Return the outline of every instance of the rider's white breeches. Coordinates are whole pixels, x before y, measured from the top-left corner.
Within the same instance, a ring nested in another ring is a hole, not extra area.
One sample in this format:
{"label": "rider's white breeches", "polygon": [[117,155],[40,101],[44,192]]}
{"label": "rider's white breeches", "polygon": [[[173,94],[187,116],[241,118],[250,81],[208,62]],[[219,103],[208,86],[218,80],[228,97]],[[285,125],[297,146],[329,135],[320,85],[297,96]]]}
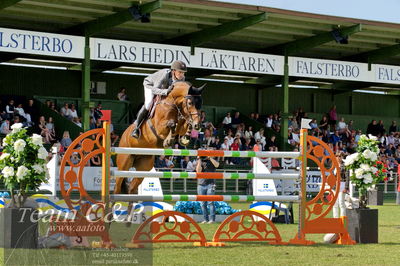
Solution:
{"label": "rider's white breeches", "polygon": [[149,89],[144,89],[144,96],[145,98],[144,105],[147,111],[148,110],[149,110],[153,97],[154,97],[152,91]]}

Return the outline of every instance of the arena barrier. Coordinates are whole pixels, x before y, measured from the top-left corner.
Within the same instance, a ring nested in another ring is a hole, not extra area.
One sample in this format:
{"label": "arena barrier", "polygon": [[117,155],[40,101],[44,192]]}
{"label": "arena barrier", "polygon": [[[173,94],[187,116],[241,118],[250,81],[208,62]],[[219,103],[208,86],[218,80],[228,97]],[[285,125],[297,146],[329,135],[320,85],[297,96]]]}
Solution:
{"label": "arena barrier", "polygon": [[[79,206],[75,219],[55,221],[56,226],[52,227],[52,233],[60,232],[72,236],[100,236],[102,241],[98,243],[99,247],[113,247],[109,231],[110,222],[106,219],[112,216],[111,204],[116,201],[136,202],[141,201],[228,201],[236,202],[269,201],[280,201],[299,202],[299,221],[297,233],[289,242],[283,242],[277,228],[266,216],[254,211],[248,210],[237,212],[225,219],[220,225],[214,235],[212,241],[207,240],[200,226],[188,215],[175,211],[161,211],[151,217],[139,226],[127,247],[140,247],[147,243],[184,242],[192,242],[197,246],[222,246],[224,242],[257,241],[273,244],[290,244],[309,245],[315,243],[306,239],[306,234],[321,234],[334,233],[339,235],[338,244],[354,244],[346,229],[346,217],[336,218],[326,218],[332,208],[338,196],[335,189],[340,187],[340,169],[336,157],[326,144],[317,138],[307,135],[307,129],[301,129],[301,147],[300,152],[277,152],[182,150],[170,149],[110,148],[110,129],[109,122],[105,122],[102,128],[86,132],[73,141],[65,153],[60,166],[60,190],[65,202],[70,209]],[[299,179],[301,183],[299,195],[289,196],[285,195],[271,196],[231,195],[168,195],[160,196],[130,195],[122,194],[110,195],[109,179],[116,176],[129,177],[188,178],[251,179]],[[146,155],[206,156],[229,157],[250,157],[297,158],[302,163],[298,174],[262,174],[161,172],[125,171],[110,171],[110,157],[112,153],[123,154]],[[92,156],[102,156],[102,183],[101,200],[96,200],[89,195],[83,186],[82,177],[83,170]],[[317,195],[307,201],[306,196],[306,182],[307,160],[313,161],[321,170],[321,189]],[[79,162],[73,163],[71,159],[71,154],[78,154]],[[64,231],[65,225],[69,228],[68,232]],[[91,228],[83,231],[82,228]]]}

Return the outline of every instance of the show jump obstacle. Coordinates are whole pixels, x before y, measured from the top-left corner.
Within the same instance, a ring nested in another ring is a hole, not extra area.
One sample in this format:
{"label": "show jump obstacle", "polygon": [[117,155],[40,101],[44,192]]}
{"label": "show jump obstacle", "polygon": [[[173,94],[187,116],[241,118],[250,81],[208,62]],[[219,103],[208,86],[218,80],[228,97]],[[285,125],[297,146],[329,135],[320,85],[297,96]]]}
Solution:
{"label": "show jump obstacle", "polygon": [[[132,148],[110,148],[110,127],[109,122],[104,122],[103,128],[91,130],[83,134],[73,141],[65,153],[60,166],[60,187],[61,193],[66,203],[71,210],[77,210],[74,219],[53,221],[56,226],[51,227],[54,233],[60,232],[72,236],[97,236],[101,237],[100,247],[113,247],[109,231],[110,219],[113,215],[112,208],[112,203],[116,201],[136,202],[141,201],[220,201],[241,202],[264,201],[299,202],[299,223],[297,233],[289,242],[283,242],[275,225],[265,216],[257,212],[248,210],[237,212],[225,219],[220,225],[214,235],[212,241],[207,240],[200,226],[190,217],[184,213],[173,211],[162,211],[151,217],[139,226],[127,247],[137,247],[149,243],[172,242],[192,242],[197,246],[222,246],[225,242],[256,241],[274,244],[290,244],[309,245],[315,243],[306,239],[306,234],[318,234],[335,233],[339,235],[338,244],[354,244],[349,235],[346,228],[346,217],[336,218],[326,218],[338,196],[337,190],[340,186],[340,169],[336,157],[326,144],[317,138],[307,135],[307,129],[302,129],[300,138],[301,144],[300,152],[265,152],[243,151],[189,150]],[[259,196],[245,195],[168,195],[158,196],[110,194],[110,177],[140,177],[177,178],[254,179],[289,179],[300,180],[301,188],[298,195]],[[166,172],[120,171],[110,171],[110,157],[112,153],[139,155],[213,156],[220,157],[252,157],[295,158],[300,160],[301,164],[300,171],[295,174],[258,174]],[[102,156],[102,188],[100,201],[93,198],[86,191],[82,181],[84,168],[93,156]],[[312,160],[321,170],[321,189],[318,194],[308,201],[306,199],[306,178],[307,160]],[[70,157],[74,154],[78,154],[79,162],[72,162]],[[64,230],[69,227],[69,231]]]}

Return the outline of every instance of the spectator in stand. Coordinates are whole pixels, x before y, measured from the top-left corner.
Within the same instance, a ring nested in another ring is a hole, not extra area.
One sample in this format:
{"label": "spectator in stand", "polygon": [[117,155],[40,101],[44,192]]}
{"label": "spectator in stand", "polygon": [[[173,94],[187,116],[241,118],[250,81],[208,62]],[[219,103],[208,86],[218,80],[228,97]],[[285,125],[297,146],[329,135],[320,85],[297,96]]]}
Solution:
{"label": "spectator in stand", "polygon": [[63,134],[63,136],[60,142],[61,146],[63,147],[64,151],[71,145],[72,141],[70,137],[69,131],[64,131]]}
{"label": "spectator in stand", "polygon": [[6,108],[3,103],[1,99],[0,100],[0,121],[5,120],[6,118],[6,114],[5,110]]}
{"label": "spectator in stand", "polygon": [[389,128],[389,134],[393,132],[398,132],[397,125],[396,121],[392,121],[392,123],[390,127]]}
{"label": "spectator in stand", "polygon": [[56,104],[52,102],[51,101],[50,109],[57,113],[59,113],[59,112],[56,107]]}
{"label": "spectator in stand", "polygon": [[155,162],[155,168],[167,168],[167,163],[166,165],[165,156],[163,155],[159,155],[161,156],[156,157]]}
{"label": "spectator in stand", "polygon": [[301,124],[301,119],[306,117],[306,116],[305,112],[304,112],[302,107],[299,107],[297,114],[297,122],[300,126]]}
{"label": "spectator in stand", "polygon": [[1,123],[0,130],[0,134],[2,134],[6,135],[11,132],[10,125],[10,121],[7,119],[5,120]]}
{"label": "spectator in stand", "polygon": [[33,121],[38,121],[39,115],[38,117],[38,112],[37,108],[34,107],[34,101],[33,99],[29,99],[28,102],[28,104],[25,109],[25,112],[30,115],[31,120],[30,118],[32,124],[34,124]]}
{"label": "spectator in stand", "polygon": [[248,128],[245,132],[244,136],[246,139],[250,139],[254,137],[253,133],[253,129],[252,126],[248,126]]}
{"label": "spectator in stand", "polygon": [[126,88],[124,87],[122,87],[117,95],[118,100],[121,101],[125,101],[129,100],[127,95],[126,92]]}
{"label": "spectator in stand", "polygon": [[234,117],[232,119],[232,128],[237,129],[237,128],[242,122],[242,120],[240,118],[240,112],[236,111],[238,112],[235,112]]}
{"label": "spectator in stand", "polygon": [[51,138],[55,140],[56,139],[55,128],[54,124],[53,119],[54,118],[50,117],[49,116],[48,121],[46,124],[46,127],[49,133]]}
{"label": "spectator in stand", "polygon": [[190,172],[194,172],[196,168],[197,164],[197,160],[192,160],[194,161],[188,161],[188,163],[186,167],[186,171]]}
{"label": "spectator in stand", "polygon": [[387,136],[387,143],[389,144],[393,144],[391,145],[395,146],[395,139],[394,132],[391,132],[389,136]]}
{"label": "spectator in stand", "polygon": [[341,141],[341,136],[340,138],[339,132],[340,131],[336,130],[335,129],[334,134],[331,135],[330,142],[334,145],[332,146],[336,146],[337,143]]}
{"label": "spectator in stand", "polygon": [[80,121],[79,117],[74,117],[72,121],[73,123],[80,127],[82,127],[82,123]]}
{"label": "spectator in stand", "polygon": [[189,161],[190,163],[190,157],[188,156],[184,156],[180,163],[181,170],[182,169],[186,169],[188,165]]}
{"label": "spectator in stand", "polygon": [[12,119],[13,121],[15,108],[14,104],[14,100],[12,99],[11,99],[8,104],[7,106],[6,104],[6,113],[7,119],[11,121]]}
{"label": "spectator in stand", "polygon": [[96,122],[94,118],[92,116],[90,119],[89,126],[91,130],[96,128],[97,126],[96,127]]}
{"label": "spectator in stand", "polygon": [[333,105],[331,109],[330,108],[328,115],[329,113],[329,119],[330,131],[333,132],[336,130],[337,114],[336,109],[336,105]]}
{"label": "spectator in stand", "polygon": [[102,109],[102,104],[99,103],[95,109],[94,108],[94,113],[93,115],[96,121],[98,121],[103,115],[101,111]]}
{"label": "spectator in stand", "polygon": [[370,134],[374,136],[379,136],[377,135],[381,132],[378,131],[380,131],[376,120],[372,120],[370,124],[368,124],[367,130],[366,134],[368,135]]}
{"label": "spectator in stand", "polygon": [[382,120],[379,120],[379,122],[377,126],[378,130],[378,134],[381,136],[383,136],[386,132],[386,128],[385,130],[384,124]]}
{"label": "spectator in stand", "polygon": [[228,112],[224,118],[222,122],[224,128],[227,129],[231,128],[232,126],[232,120],[230,112]]}
{"label": "spectator in stand", "polygon": [[46,107],[50,108],[51,107],[51,103],[53,103],[49,100],[46,100],[45,103]]}
{"label": "spectator in stand", "polygon": [[101,166],[101,156],[98,154],[90,158],[90,166],[96,167]]}
{"label": "spectator in stand", "polygon": [[264,119],[258,114],[260,113],[256,113],[255,116],[255,120],[260,123],[263,124],[265,123]]}
{"label": "spectator in stand", "polygon": [[354,130],[354,121],[352,120],[351,119],[347,125],[347,128],[351,134]]}
{"label": "spectator in stand", "polygon": [[249,118],[253,120],[255,120],[255,114],[253,111],[251,114],[250,112]]}
{"label": "spectator in stand", "polygon": [[114,146],[115,146],[116,142],[119,140],[119,135],[118,135],[115,133],[113,124],[111,122],[110,127],[110,131],[111,145]]}
{"label": "spectator in stand", "polygon": [[338,126],[339,134],[343,136],[343,140],[346,140],[346,143],[349,138],[350,138],[351,134],[351,132],[348,128],[348,126],[345,122],[345,121],[344,117],[342,117],[338,124]]}
{"label": "spectator in stand", "polygon": [[75,119],[73,118],[78,118],[77,109],[76,111],[75,104],[71,104],[71,108],[69,110],[69,116],[70,116],[73,121]]}
{"label": "spectator in stand", "polygon": [[209,148],[217,150],[219,150],[221,147],[220,139],[217,135],[216,137],[212,137],[211,144],[210,142]]}
{"label": "spectator in stand", "polygon": [[172,160],[171,161],[171,157],[165,157],[164,161],[165,160],[166,167],[171,169],[172,168],[176,167],[175,166]]}
{"label": "spectator in stand", "polygon": [[251,141],[251,139],[250,138],[246,138],[244,145],[243,143],[240,149],[241,150],[245,151],[249,151],[252,150]]}
{"label": "spectator in stand", "polygon": [[70,117],[69,105],[68,103],[64,103],[64,105],[60,110],[60,114],[64,117],[70,120],[72,120],[71,115]]}
{"label": "spectator in stand", "polygon": [[266,124],[265,122],[266,128],[271,128],[274,120],[273,118],[273,114],[269,114],[266,120]]}
{"label": "spectator in stand", "polygon": [[39,119],[39,121],[38,126],[40,130],[40,134],[44,139],[44,143],[49,144],[50,144],[55,140],[51,135],[50,131],[47,129],[46,124],[45,117],[43,116],[42,115]]}
{"label": "spectator in stand", "polygon": [[245,135],[244,130],[245,125],[242,123],[237,126],[236,135],[239,135],[240,138],[244,138]]}
{"label": "spectator in stand", "polygon": [[358,130],[355,136],[354,140],[356,144],[357,144],[362,134],[361,130]]}
{"label": "spectator in stand", "polygon": [[289,118],[288,125],[288,127],[292,128],[293,130],[297,130],[299,127],[297,121],[295,117],[291,117],[293,118]]}
{"label": "spectator in stand", "polygon": [[23,121],[23,125],[26,127],[30,127],[32,124],[31,118],[30,114],[25,113],[22,103],[20,103],[15,107],[14,111],[15,115],[19,115],[22,119]]}
{"label": "spectator in stand", "polygon": [[262,150],[264,150],[264,148],[266,144],[266,140],[264,134],[264,129],[262,128],[257,132],[255,133],[254,138],[256,141],[259,140],[260,140],[260,142],[263,148]]}
{"label": "spectator in stand", "polygon": [[[239,151],[241,146],[241,143],[240,138],[236,137],[234,140],[234,141],[230,147],[230,150],[235,151]],[[232,157],[234,158],[231,158],[231,164],[240,164],[240,158],[236,157]]]}
{"label": "spectator in stand", "polygon": [[262,140],[258,139],[255,141],[255,145],[253,146],[253,150],[256,151],[262,151],[263,149],[263,145],[262,147],[261,141]]}
{"label": "spectator in stand", "polygon": [[272,129],[277,132],[279,132],[280,128],[280,119],[278,115],[279,114],[274,114],[273,117]]}
{"label": "spectator in stand", "polygon": [[267,150],[267,151],[271,149],[272,147],[273,149],[277,148],[276,136],[274,135],[272,135],[267,141],[265,146],[265,150]]}
{"label": "spectator in stand", "polygon": [[318,126],[317,121],[314,117],[310,123],[311,130],[315,132],[320,132],[320,130]]}
{"label": "spectator in stand", "polygon": [[320,130],[325,131],[329,130],[328,129],[329,123],[327,116],[324,115],[321,120],[319,124],[319,126]]}

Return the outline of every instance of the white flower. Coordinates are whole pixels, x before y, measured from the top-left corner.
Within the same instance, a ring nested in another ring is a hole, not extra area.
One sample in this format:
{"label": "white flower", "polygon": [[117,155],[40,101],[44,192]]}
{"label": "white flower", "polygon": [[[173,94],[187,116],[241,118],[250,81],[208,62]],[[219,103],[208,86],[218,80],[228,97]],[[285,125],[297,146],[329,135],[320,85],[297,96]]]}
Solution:
{"label": "white flower", "polygon": [[363,177],[363,181],[365,184],[369,184],[373,182],[373,179],[371,174],[369,172],[367,175],[366,173]]}
{"label": "white flower", "polygon": [[370,160],[374,162],[375,160],[376,162],[378,158],[376,153],[373,152],[372,154],[371,152],[371,156]]}
{"label": "white flower", "polygon": [[373,140],[377,140],[377,137],[370,134],[368,135],[369,139]]}
{"label": "white flower", "polygon": [[4,138],[2,142],[2,146],[4,147],[8,144],[6,138]]}
{"label": "white flower", "polygon": [[40,146],[44,143],[43,142],[42,136],[41,136],[37,134],[33,134],[31,138],[33,144],[38,145],[36,146]]}
{"label": "white flower", "polygon": [[43,167],[37,164],[33,165],[32,168],[33,168],[35,172],[39,174],[44,172],[44,171]]}
{"label": "white flower", "polygon": [[41,159],[46,159],[48,155],[48,153],[46,149],[44,147],[40,147],[38,151],[38,158]]}
{"label": "white flower", "polygon": [[23,166],[20,166],[18,167],[16,175],[18,180],[22,180],[29,172],[29,169],[26,167],[22,165]]}
{"label": "white flower", "polygon": [[14,148],[16,152],[22,152],[24,149],[26,145],[26,142],[22,139],[18,139],[14,144]]}
{"label": "white flower", "polygon": [[363,158],[370,159],[371,159],[371,157],[373,153],[372,154],[371,150],[367,149],[361,154],[365,157]]}
{"label": "white flower", "polygon": [[22,123],[16,123],[11,126],[12,132],[13,133],[14,133],[18,132],[22,129],[23,125]]}
{"label": "white flower", "polygon": [[360,168],[359,168],[355,170],[355,174],[357,179],[362,179],[363,177],[364,170]]}
{"label": "white flower", "polygon": [[6,178],[14,176],[14,168],[12,167],[6,166],[2,171],[3,176]]}
{"label": "white flower", "polygon": [[352,176],[355,174],[353,169],[350,169],[349,171],[349,175]]}
{"label": "white flower", "polygon": [[8,153],[3,153],[0,157],[0,161],[3,160],[4,160],[10,156],[10,154]]}
{"label": "white flower", "polygon": [[360,153],[354,153],[350,155],[345,158],[344,161],[345,166],[348,166],[353,164],[356,160],[359,154]]}
{"label": "white flower", "polygon": [[364,172],[368,172],[372,170],[371,169],[369,165],[367,164],[361,164],[360,167]]}

